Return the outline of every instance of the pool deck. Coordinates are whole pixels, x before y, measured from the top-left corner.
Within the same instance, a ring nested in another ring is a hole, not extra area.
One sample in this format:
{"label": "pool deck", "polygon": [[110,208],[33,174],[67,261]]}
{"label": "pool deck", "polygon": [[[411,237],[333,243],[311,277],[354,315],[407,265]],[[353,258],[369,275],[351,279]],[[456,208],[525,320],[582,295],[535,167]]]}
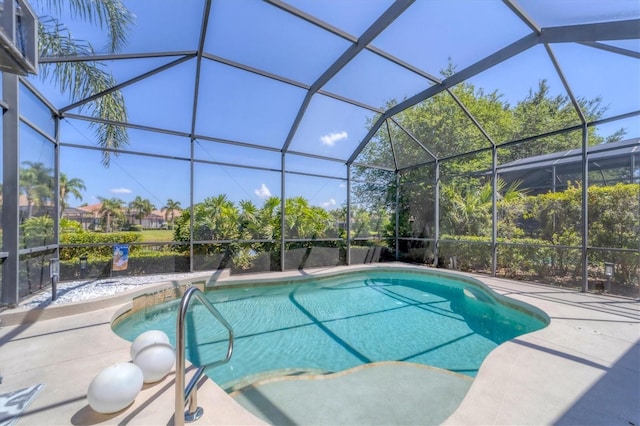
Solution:
{"label": "pool deck", "polygon": [[[274,399],[268,404],[280,413],[301,413],[279,417],[265,411],[254,415],[209,380],[202,380],[197,402],[204,408],[204,417],[194,424],[249,425],[270,424],[389,424],[389,411],[396,424],[502,425],[507,424],[640,425],[640,304],[638,300],[586,293],[540,285],[468,274],[497,292],[539,308],[551,318],[551,324],[542,330],[519,337],[500,346],[489,354],[468,390],[464,386],[454,393],[464,398],[448,418],[432,420],[422,414],[424,396],[410,390],[413,383],[442,382],[419,377],[433,373],[422,367],[398,364],[393,374],[394,363],[385,363],[312,380],[269,381],[255,386],[253,392],[261,398],[291,394],[279,407]],[[87,404],[86,393],[91,380],[103,369],[115,363],[129,361],[130,344],[117,336],[110,329],[111,320],[141,291],[137,290],[99,301],[33,310],[27,314],[18,308],[0,313],[0,376],[0,395],[39,384],[45,386],[18,420],[16,425],[103,425],[120,424],[143,425],[173,424],[174,395],[173,372],[159,383],[146,385],[130,407],[111,415],[96,414]],[[346,269],[339,267],[282,273],[281,277],[322,274]],[[299,409],[305,404],[327,407],[322,418],[311,410]],[[336,387],[326,392],[308,390],[315,383],[322,386],[333,382]],[[391,378],[404,376],[407,389],[398,388]],[[349,407],[364,414],[347,417]],[[167,288],[180,283],[163,283],[153,288]],[[363,396],[362,400],[344,398],[347,394]],[[220,284],[230,279],[218,277]],[[370,265],[389,267],[397,264]],[[336,407],[337,399],[344,403]]]}

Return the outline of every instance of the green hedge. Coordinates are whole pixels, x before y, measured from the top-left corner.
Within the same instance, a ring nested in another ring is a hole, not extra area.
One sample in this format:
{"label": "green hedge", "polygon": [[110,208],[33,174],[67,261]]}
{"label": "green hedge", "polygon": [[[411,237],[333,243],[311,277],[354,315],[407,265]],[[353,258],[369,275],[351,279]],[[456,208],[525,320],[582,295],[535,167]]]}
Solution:
{"label": "green hedge", "polygon": [[[93,259],[104,257],[111,257],[113,253],[113,245],[118,244],[129,244],[143,241],[141,233],[130,232],[98,233],[94,232],[76,232],[72,233],[62,233],[60,236],[60,245],[100,244],[103,246],[77,247],[62,247],[60,250],[60,257],[61,261],[79,261],[80,256],[87,256]],[[129,254],[132,255],[143,248],[139,246],[131,245]]]}
{"label": "green hedge", "polygon": [[[496,272],[498,276],[572,285],[580,285],[582,273],[582,248],[555,247],[544,240],[531,238],[507,239],[499,238],[497,242],[497,259]],[[491,268],[491,248],[489,239],[485,237],[453,236],[445,235],[439,245],[439,267],[450,267],[450,259],[455,257],[458,270],[477,272],[489,272]],[[638,270],[640,263],[640,255],[633,252],[620,252],[589,250],[588,257],[588,271],[590,280],[600,281],[604,279],[603,270],[604,262],[612,262],[615,266],[614,282],[622,286],[638,286]],[[411,252],[404,254],[404,259],[421,263],[421,259],[411,259]]]}
{"label": "green hedge", "polygon": [[61,260],[60,265],[60,280],[65,281],[74,280],[82,278],[103,278],[113,276],[129,276],[189,272],[190,268],[189,257],[190,256],[171,252],[145,251],[140,251],[129,257],[127,270],[121,271],[112,271],[112,264],[113,260],[112,255],[106,256],[98,256],[91,254],[87,260],[87,267],[83,272],[80,268],[80,263],[79,259],[73,259]]}
{"label": "green hedge", "polygon": [[[457,264],[457,269],[468,271],[486,271],[491,269],[491,252],[490,241],[485,237],[471,237],[443,236],[443,240],[457,240],[455,241],[440,241],[438,248],[439,265],[448,267],[450,262],[454,257]],[[468,241],[459,241],[463,239]]]}

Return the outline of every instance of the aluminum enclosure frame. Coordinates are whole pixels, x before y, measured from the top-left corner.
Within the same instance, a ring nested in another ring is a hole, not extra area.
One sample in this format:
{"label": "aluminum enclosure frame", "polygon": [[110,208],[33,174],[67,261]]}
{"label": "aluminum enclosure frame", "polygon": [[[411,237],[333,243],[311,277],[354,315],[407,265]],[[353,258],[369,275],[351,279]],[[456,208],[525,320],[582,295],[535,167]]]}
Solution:
{"label": "aluminum enclosure frame", "polygon": [[[574,42],[638,59],[640,54],[631,50],[604,45],[602,41],[640,39],[640,19],[542,28],[513,0],[504,0],[505,4],[531,29],[531,33],[443,80],[429,74],[369,44],[413,4],[414,0],[397,0],[371,25],[357,38],[280,0],[265,0],[269,4],[325,30],[351,43],[348,49],[310,85],[205,52],[204,46],[208,20],[213,0],[205,0],[197,49],[188,51],[128,54],[99,55],[90,57],[38,58],[41,64],[62,62],[153,58],[179,56],[169,63],[124,81],[104,91],[52,111],[56,121],[55,151],[56,157],[54,174],[57,182],[59,171],[59,146],[74,146],[60,141],[59,120],[66,118],[99,122],[101,121],[71,111],[109,93],[125,88],[168,69],[192,60],[197,61],[191,124],[189,133],[127,123],[111,123],[138,129],[170,134],[190,138],[190,158],[181,158],[190,162],[190,210],[193,218],[195,163],[204,161],[195,159],[194,144],[196,140],[208,140],[230,145],[281,153],[281,194],[286,194],[285,177],[287,173],[287,156],[296,155],[343,163],[346,169],[344,179],[347,184],[347,200],[351,199],[352,167],[365,147],[383,125],[389,126],[389,119],[426,151],[435,164],[437,184],[435,190],[436,258],[440,231],[439,217],[440,163],[448,158],[440,158],[429,150],[427,142],[418,139],[393,119],[395,115],[443,92],[450,92],[451,88],[537,45],[543,45],[580,119],[580,126],[555,131],[556,133],[572,131],[578,128],[582,131],[582,242],[581,246],[583,275],[582,290],[588,291],[587,261],[588,251],[588,204],[587,195],[589,167],[588,128],[601,122],[589,122],[581,111],[573,91],[554,55],[551,43]],[[306,95],[280,148],[262,146],[239,140],[224,140],[196,133],[196,119],[199,108],[198,96],[202,61],[214,61],[305,90]],[[19,264],[19,170],[20,84],[28,84],[26,79],[4,73],[3,79],[3,254],[1,303],[8,306],[18,304]],[[314,94],[320,94],[380,114],[378,118],[346,161],[337,158],[327,157],[291,150],[291,144]],[[324,90],[323,86],[363,50],[367,50],[433,83],[429,88],[385,110]],[[487,141],[487,150],[492,150],[493,206],[491,243],[492,247],[492,275],[496,274],[497,252],[496,180],[497,172],[496,143],[461,101],[453,96],[456,102]],[[285,247],[285,216],[281,216],[281,268],[284,269]],[[350,220],[347,220],[346,248],[351,248]],[[631,111],[608,120],[640,115],[640,111]],[[396,179],[403,173],[394,155]],[[44,250],[58,249],[59,239],[56,232],[56,245],[40,248]],[[396,227],[395,243],[397,253],[399,235]],[[190,251],[192,260],[194,239],[190,240]],[[349,201],[346,209],[350,218],[351,210]],[[285,201],[282,196],[281,207],[284,213]],[[215,164],[234,165],[221,162],[209,162]],[[122,152],[136,153],[128,150],[116,150]],[[508,141],[504,146],[519,141]],[[56,212],[59,202],[56,198]]]}

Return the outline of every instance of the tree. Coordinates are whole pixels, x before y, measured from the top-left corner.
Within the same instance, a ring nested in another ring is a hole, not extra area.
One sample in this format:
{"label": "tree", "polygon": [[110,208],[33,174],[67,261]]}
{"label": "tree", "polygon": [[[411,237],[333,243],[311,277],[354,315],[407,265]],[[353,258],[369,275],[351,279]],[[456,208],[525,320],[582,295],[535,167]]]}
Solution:
{"label": "tree", "polygon": [[171,199],[168,199],[165,205],[162,209],[165,215],[165,221],[167,221],[171,230],[174,226],[175,212],[180,210],[181,204],[179,201],[175,201]]}
{"label": "tree", "polygon": [[82,195],[80,190],[87,190],[82,179],[76,178],[69,179],[65,173],[60,172],[59,179],[59,199],[60,217],[68,205],[68,199],[69,195],[73,195],[77,200],[82,200]]}
{"label": "tree", "polygon": [[331,215],[325,210],[319,207],[311,206],[305,198],[299,196],[289,198],[285,200],[285,227],[286,237],[291,239],[306,238],[320,238],[324,237],[331,223]]}
{"label": "tree", "polygon": [[257,251],[263,251],[268,253],[272,253],[273,258],[277,259],[280,257],[277,254],[272,252],[280,245],[281,231],[281,202],[279,197],[271,196],[265,200],[262,207],[257,214],[259,238],[275,241],[273,242],[267,242],[254,245]]}
{"label": "tree", "polygon": [[[429,236],[434,228],[436,187],[440,184],[441,217],[442,233],[449,232],[466,235],[484,235],[491,229],[486,225],[491,223],[491,193],[486,178],[490,176],[493,163],[492,141],[498,146],[498,163],[502,164],[534,155],[548,154],[582,146],[581,131],[554,134],[543,139],[531,139],[516,145],[505,143],[575,126],[580,120],[569,97],[565,95],[552,95],[546,80],[541,80],[525,98],[513,105],[509,105],[498,91],[487,92],[469,82],[463,82],[396,115],[384,123],[361,152],[352,168],[352,204],[373,212],[383,207],[388,211],[397,210],[399,235],[404,236]],[[605,111],[599,98],[589,100],[580,98],[576,101],[588,121],[596,121]],[[607,139],[597,136],[595,125],[588,128],[588,143],[592,145],[620,140],[626,134],[623,128]],[[395,213],[388,227],[388,234],[395,235]],[[441,74],[446,78],[454,74],[454,68],[451,64]],[[470,119],[458,103],[462,104],[486,134]],[[436,163],[440,172],[436,177]],[[422,143],[417,143],[406,132]]]}
{"label": "tree", "polygon": [[99,212],[105,220],[105,232],[112,232],[112,220],[119,218],[123,216],[122,210],[125,203],[121,200],[116,198],[107,199],[102,197],[98,197],[102,204],[100,208]]}
{"label": "tree", "polygon": [[[92,61],[60,61],[41,63],[41,77],[56,82],[62,92],[69,93],[74,101],[80,101],[80,109],[89,109],[92,117],[113,122],[127,122],[127,115],[124,99],[120,91],[107,91],[116,84],[115,79],[102,68],[99,63]],[[115,53],[126,43],[126,31],[135,18],[120,0],[72,0],[68,1],[58,0],[36,0],[36,3],[43,3],[50,13],[59,15],[66,11],[74,18],[82,19],[93,25],[106,29],[109,53]],[[39,42],[40,56],[44,58],[70,57],[88,55],[94,53],[94,47],[88,42],[74,39],[66,27],[54,16],[40,16],[39,21]],[[117,149],[128,145],[128,136],[125,128],[119,125],[92,122],[91,126],[95,131],[98,145],[103,148]],[[102,160],[105,166],[109,165],[112,151],[104,150]],[[84,102],[88,97],[103,94],[96,99]]]}
{"label": "tree", "polygon": [[194,240],[237,240],[239,235],[238,226],[238,220],[239,214],[237,209],[232,202],[228,199],[226,195],[222,194],[215,197],[208,198],[194,207],[195,216],[194,229]]}
{"label": "tree", "polygon": [[25,220],[20,226],[20,247],[22,248],[43,246],[54,243],[54,223],[52,218],[48,216],[41,216],[39,217],[32,217]]}
{"label": "tree", "polygon": [[52,169],[45,167],[43,163],[39,162],[24,161],[22,163],[24,167],[20,169],[20,190],[26,197],[28,209],[27,216],[29,218],[33,216],[33,207],[36,206],[42,207],[51,202],[53,194],[53,176]]}
{"label": "tree", "polygon": [[259,210],[253,202],[248,200],[241,200],[240,203],[239,221],[240,239],[257,239],[262,238],[261,232],[262,230],[258,221]]}
{"label": "tree", "polygon": [[271,196],[265,200],[262,208],[259,213],[259,222],[263,238],[279,240],[281,236],[280,227],[280,219],[281,221],[280,208],[281,202],[279,197]]}
{"label": "tree", "polygon": [[[526,98],[516,104],[510,111],[513,117],[513,128],[504,141],[522,139],[563,129],[580,124],[580,119],[568,95],[560,95],[552,96],[547,81],[543,79],[539,81],[536,90],[530,89]],[[581,147],[582,141],[581,131],[556,134],[547,137],[535,139],[518,145],[511,149],[501,150],[500,162],[505,163],[532,156],[554,153]],[[606,110],[601,104],[601,98],[589,100],[580,97],[577,101],[588,122],[594,121],[601,117]],[[591,146],[605,142],[604,138],[597,135],[595,125],[588,128],[587,143]],[[621,128],[612,137],[606,138],[606,142],[614,142],[622,139],[625,131]]]}
{"label": "tree", "polygon": [[[491,234],[493,188],[490,181],[482,184],[473,179],[468,186],[461,186],[460,181],[456,181],[451,184],[442,185],[441,191],[443,212],[443,233],[448,233],[454,235],[479,236],[490,236]],[[498,200],[513,201],[524,197],[527,192],[518,190],[519,182],[513,182],[508,186],[502,178],[498,178],[497,185]]]}
{"label": "tree", "polygon": [[144,199],[140,196],[136,196],[136,198],[128,204],[128,207],[135,212],[134,216],[139,220],[140,225],[142,225],[142,219],[150,214],[155,208],[149,199]]}

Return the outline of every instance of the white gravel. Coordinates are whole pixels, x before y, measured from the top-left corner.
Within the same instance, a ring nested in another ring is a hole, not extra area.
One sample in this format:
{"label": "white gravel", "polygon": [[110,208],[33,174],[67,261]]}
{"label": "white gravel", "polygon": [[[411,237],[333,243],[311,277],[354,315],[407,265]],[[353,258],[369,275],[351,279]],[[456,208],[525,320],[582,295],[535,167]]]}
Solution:
{"label": "white gravel", "polygon": [[168,274],[150,275],[130,277],[118,277],[61,282],[57,286],[57,297],[55,301],[51,302],[52,296],[51,288],[46,289],[25,300],[19,304],[19,307],[27,309],[39,308],[43,308],[50,305],[60,305],[114,295],[129,290],[162,282],[173,281],[191,278],[196,278],[206,276],[211,276],[212,272],[201,272],[174,274]]}

